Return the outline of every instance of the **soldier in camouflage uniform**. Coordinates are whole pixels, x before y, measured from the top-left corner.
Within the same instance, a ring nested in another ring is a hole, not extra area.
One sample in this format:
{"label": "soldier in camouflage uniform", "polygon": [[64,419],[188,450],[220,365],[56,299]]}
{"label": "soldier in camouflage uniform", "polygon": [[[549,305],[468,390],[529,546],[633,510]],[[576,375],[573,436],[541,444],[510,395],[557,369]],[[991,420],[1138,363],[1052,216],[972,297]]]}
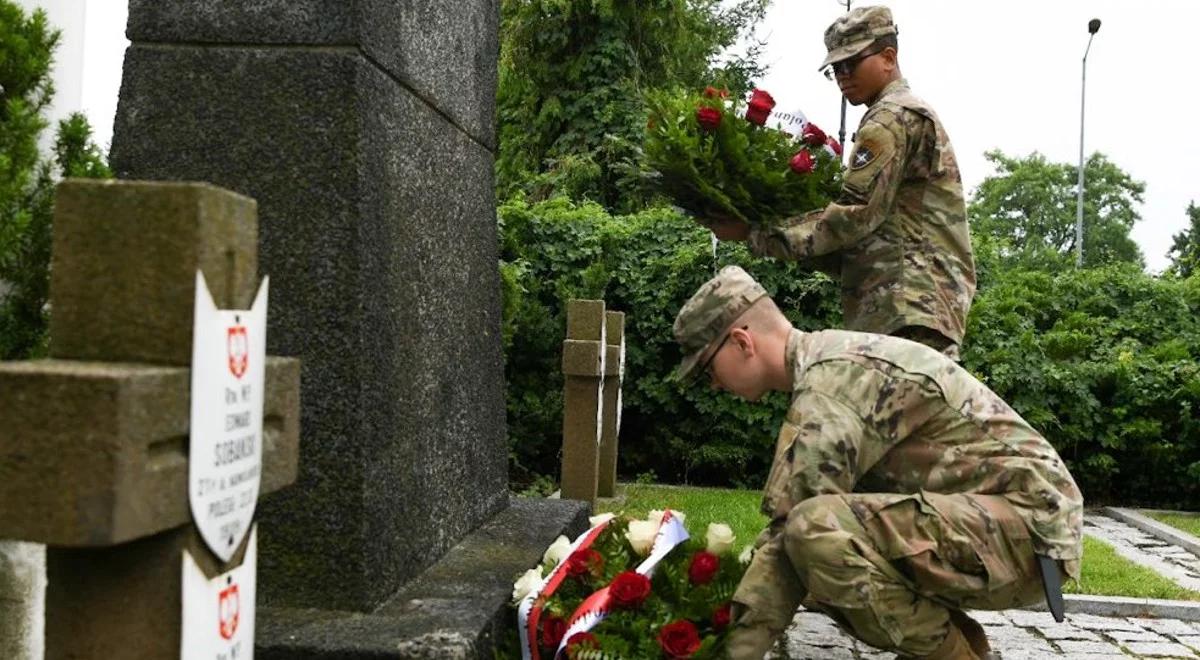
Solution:
{"label": "soldier in camouflage uniform", "polygon": [[737,220],[719,219],[708,222],[718,239],[746,240],[754,255],[806,261],[830,273],[840,273],[845,328],[901,336],[920,341],[956,359],[977,282],[958,165],[946,132],[932,108],[912,94],[897,65],[897,30],[887,7],[859,7],[836,20],[824,33],[828,54],[820,68],[833,73],[846,99],[854,105],[869,104],[855,137],[840,197],[825,208],[794,217],[777,227],[753,228]]}
{"label": "soldier in camouflage uniform", "polygon": [[770,390],[791,392],[791,403],[779,433],[761,507],[770,522],[756,542],[756,552],[735,595],[735,624],[728,641],[732,658],[761,658],[788,626],[798,605],[825,611],[858,640],[909,657],[986,659],[990,651],[982,628],[962,611],[966,609],[1004,609],[1042,601],[1042,585],[1035,552],[1077,580],[1082,550],[1082,495],[1055,449],[998,396],[947,356],[919,343],[897,337],[840,330],[805,333],[794,329],[753,277],[731,265],[701,287],[678,313],[673,331],[685,354],[679,376],[689,379],[706,373],[713,386],[754,402]]}

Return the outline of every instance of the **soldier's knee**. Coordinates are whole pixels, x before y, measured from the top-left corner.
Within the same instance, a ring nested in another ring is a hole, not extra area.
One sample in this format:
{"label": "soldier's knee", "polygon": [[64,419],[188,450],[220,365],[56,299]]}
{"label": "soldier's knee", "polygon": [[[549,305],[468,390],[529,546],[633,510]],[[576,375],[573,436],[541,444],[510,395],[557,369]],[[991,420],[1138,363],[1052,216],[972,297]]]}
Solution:
{"label": "soldier's knee", "polygon": [[789,514],[784,532],[784,548],[793,565],[802,570],[815,563],[820,563],[840,555],[849,541],[845,529],[845,516],[850,510],[840,495],[822,495],[806,499],[795,506]]}

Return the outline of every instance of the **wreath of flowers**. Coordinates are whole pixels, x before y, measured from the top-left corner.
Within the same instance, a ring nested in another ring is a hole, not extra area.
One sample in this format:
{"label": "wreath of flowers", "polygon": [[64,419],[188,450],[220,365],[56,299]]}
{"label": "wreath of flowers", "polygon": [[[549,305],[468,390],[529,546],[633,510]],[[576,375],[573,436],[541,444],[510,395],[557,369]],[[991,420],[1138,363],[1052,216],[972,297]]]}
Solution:
{"label": "wreath of flowers", "polygon": [[591,518],[592,527],[573,542],[561,536],[546,550],[541,564],[519,577],[514,585],[515,635],[499,648],[497,657],[521,657],[531,660],[566,658],[577,660],[609,660],[619,658],[720,658],[731,617],[731,599],[749,560],[749,547],[738,556],[733,553],[735,537],[728,524],[710,523],[703,539],[694,539],[687,533],[682,512],[652,511],[644,521],[607,514]]}

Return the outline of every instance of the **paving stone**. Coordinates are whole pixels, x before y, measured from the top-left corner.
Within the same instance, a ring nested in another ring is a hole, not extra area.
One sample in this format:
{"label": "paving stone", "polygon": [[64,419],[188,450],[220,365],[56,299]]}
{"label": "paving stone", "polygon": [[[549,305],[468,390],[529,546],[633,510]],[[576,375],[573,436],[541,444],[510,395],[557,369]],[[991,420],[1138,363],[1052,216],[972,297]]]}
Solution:
{"label": "paving stone", "polygon": [[1118,630],[1104,630],[1103,634],[1122,643],[1141,642],[1169,642],[1170,640],[1160,634],[1147,630],[1134,631]]}
{"label": "paving stone", "polygon": [[1156,538],[1142,538],[1134,541],[1135,546],[1143,548],[1152,548],[1163,547],[1168,548],[1173,547],[1169,544]]}
{"label": "paving stone", "polygon": [[1068,655],[1081,655],[1116,654],[1123,655],[1119,647],[1108,642],[1082,641],[1063,640],[1056,643],[1062,652]]}
{"label": "paving stone", "polygon": [[1166,642],[1132,642],[1124,645],[1130,652],[1138,656],[1149,657],[1193,658],[1197,657],[1193,651],[1182,644]]}
{"label": "paving stone", "polygon": [[808,644],[806,645],[854,648],[854,640],[844,634],[840,630],[824,631],[799,630],[801,631],[789,631],[787,635],[789,643]]}
{"label": "paving stone", "polygon": [[1003,654],[1011,652],[1039,652],[1044,657],[1054,654],[1054,649],[1046,640],[1033,634],[1023,628],[1010,628],[998,627],[988,631],[988,637],[992,647]]}
{"label": "paving stone", "polygon": [[1038,626],[1034,632],[1046,638],[1054,641],[1061,640],[1074,640],[1101,641],[1101,637],[1092,631],[1065,623],[1054,623],[1044,626]]}
{"label": "paving stone", "polygon": [[1130,656],[1123,653],[1071,653],[1057,656],[1066,660],[1129,660]]}
{"label": "paving stone", "polygon": [[1176,641],[1200,651],[1200,635],[1180,635],[1175,637]]}
{"label": "paving stone", "polygon": [[1052,651],[1042,650],[1005,650],[1000,655],[1001,660],[1044,660],[1048,655],[1053,656],[1058,655]]}
{"label": "paving stone", "polygon": [[986,626],[1001,625],[1009,625],[1010,621],[1003,613],[998,611],[978,610],[971,610],[968,614],[975,620],[982,625]]}
{"label": "paving stone", "polygon": [[804,644],[797,644],[787,643],[785,647],[786,659],[791,660],[856,660],[854,653],[849,648],[829,647],[823,647]]}
{"label": "paving stone", "polygon": [[835,622],[828,616],[822,613],[808,610],[799,610],[794,617],[792,624],[794,626],[803,626],[810,629],[827,628],[837,630],[838,628]]}
{"label": "paving stone", "polygon": [[859,655],[860,660],[895,660],[896,655],[890,652],[874,651],[872,652],[860,652]]}
{"label": "paving stone", "polygon": [[1161,634],[1175,636],[1200,635],[1200,626],[1195,625],[1178,619],[1163,619],[1149,618],[1129,617],[1128,620],[1146,629],[1154,631]]}
{"label": "paving stone", "polygon": [[1052,625],[1056,623],[1050,613],[1038,611],[1038,612],[1031,611],[1015,610],[1008,613],[1008,618],[1016,625],[1022,627],[1041,627],[1047,625]]}
{"label": "paving stone", "polygon": [[1128,620],[1101,616],[1089,614],[1071,614],[1066,618],[1070,623],[1074,625],[1092,630],[1098,630],[1104,632],[1112,630],[1144,630],[1138,625]]}

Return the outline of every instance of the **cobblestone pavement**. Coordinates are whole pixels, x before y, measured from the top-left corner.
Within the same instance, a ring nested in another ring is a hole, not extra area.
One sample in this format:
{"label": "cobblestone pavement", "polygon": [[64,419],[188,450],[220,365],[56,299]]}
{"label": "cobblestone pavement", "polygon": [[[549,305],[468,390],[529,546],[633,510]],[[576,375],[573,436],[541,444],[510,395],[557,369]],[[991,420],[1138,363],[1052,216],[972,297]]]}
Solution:
{"label": "cobblestone pavement", "polygon": [[1200,590],[1200,557],[1181,547],[1168,543],[1132,526],[1097,513],[1085,515],[1084,532],[1111,544],[1119,555],[1152,569],[1189,589]]}
{"label": "cobblestone pavement", "polygon": [[[1068,614],[1065,623],[1055,623],[1049,613],[1020,610],[994,612],[976,611],[970,615],[984,625],[994,651],[1004,660],[1039,660],[1045,658],[1069,658],[1079,660],[1101,660],[1139,658],[1200,658],[1200,623],[1168,619],[1106,617],[1084,614]],[[775,660],[892,660],[896,655],[879,651],[844,634],[828,617],[816,612],[801,611],[772,656]]]}

